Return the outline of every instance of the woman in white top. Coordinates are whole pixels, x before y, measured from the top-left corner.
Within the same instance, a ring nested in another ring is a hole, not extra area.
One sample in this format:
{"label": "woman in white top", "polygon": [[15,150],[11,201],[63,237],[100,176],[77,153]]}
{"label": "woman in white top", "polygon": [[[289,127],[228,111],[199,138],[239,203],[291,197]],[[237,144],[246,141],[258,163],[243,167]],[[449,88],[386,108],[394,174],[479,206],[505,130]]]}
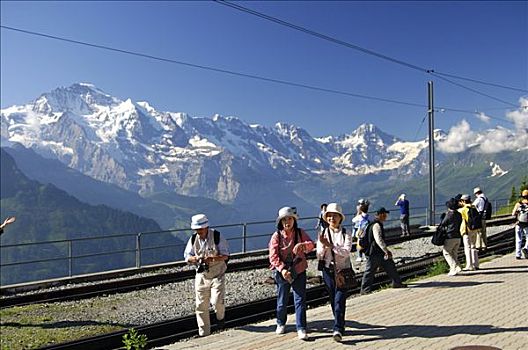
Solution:
{"label": "woman in white top", "polygon": [[345,314],[347,291],[337,288],[335,284],[335,270],[339,270],[352,267],[350,259],[350,254],[352,243],[352,237],[351,232],[342,227],[345,217],[342,212],[341,206],[336,203],[329,203],[324,214],[324,219],[330,226],[319,234],[317,245],[317,258],[319,259],[325,285],[328,292],[334,317],[334,329],[333,336],[334,340],[340,342],[345,329]]}

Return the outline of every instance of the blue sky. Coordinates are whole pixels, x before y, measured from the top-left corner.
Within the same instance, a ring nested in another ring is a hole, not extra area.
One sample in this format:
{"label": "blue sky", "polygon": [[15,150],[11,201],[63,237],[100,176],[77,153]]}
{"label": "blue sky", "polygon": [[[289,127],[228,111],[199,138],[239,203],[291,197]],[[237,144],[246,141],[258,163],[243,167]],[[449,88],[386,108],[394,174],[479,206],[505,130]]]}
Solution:
{"label": "blue sky", "polygon": [[[468,111],[478,110],[493,118],[506,118],[506,112],[514,107],[455,86],[433,76],[351,49],[328,42],[213,2],[125,2],[23,2],[1,1],[1,21],[2,25],[185,62],[357,94],[423,105],[427,105],[427,81],[433,80],[435,85],[435,106]],[[371,122],[390,134],[409,140],[427,135],[427,122],[419,129],[427,108],[380,102],[255,80],[122,54],[24,34],[1,28],[1,108],[31,101],[42,93],[78,82],[91,82],[101,89],[122,99],[145,100],[159,110],[188,113],[192,116],[205,117],[214,115],[235,116],[247,122],[270,126],[279,121],[295,124],[305,129],[313,136],[337,135],[350,132],[363,122]],[[253,1],[238,4],[280,19],[412,64],[437,71],[528,90],[528,6],[526,1],[466,1],[410,2],[398,1],[342,2],[320,1],[263,2]],[[436,115],[436,126],[447,130],[465,118],[475,130],[490,128],[498,124],[511,129],[514,125],[495,119],[484,122],[472,114],[448,110]],[[470,88],[517,105],[520,97],[528,93],[483,85],[448,78]]]}

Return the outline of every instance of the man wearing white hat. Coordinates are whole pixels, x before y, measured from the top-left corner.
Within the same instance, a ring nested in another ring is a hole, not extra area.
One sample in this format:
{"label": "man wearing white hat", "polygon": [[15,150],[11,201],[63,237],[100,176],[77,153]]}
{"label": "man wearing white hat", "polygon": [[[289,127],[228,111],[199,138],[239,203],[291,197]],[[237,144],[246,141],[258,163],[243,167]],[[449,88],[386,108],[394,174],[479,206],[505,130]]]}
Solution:
{"label": "man wearing white hat", "polygon": [[225,309],[224,301],[225,297],[225,272],[227,268],[226,261],[229,257],[229,253],[227,241],[222,237],[218,231],[209,228],[209,219],[203,214],[196,214],[191,219],[191,229],[195,231],[188,241],[184,253],[184,258],[186,262],[196,268],[195,287],[195,294],[196,306],[195,310],[200,336],[205,336],[210,334],[210,324],[209,307],[211,303],[216,314],[218,328],[222,329],[224,325]]}

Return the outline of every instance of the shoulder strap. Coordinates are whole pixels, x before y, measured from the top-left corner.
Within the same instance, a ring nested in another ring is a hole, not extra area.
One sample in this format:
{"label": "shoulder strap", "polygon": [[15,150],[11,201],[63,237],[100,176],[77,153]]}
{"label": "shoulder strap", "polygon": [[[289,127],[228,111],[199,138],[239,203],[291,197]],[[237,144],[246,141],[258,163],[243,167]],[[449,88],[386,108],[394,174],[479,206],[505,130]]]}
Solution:
{"label": "shoulder strap", "polygon": [[220,232],[216,230],[212,231],[214,232],[214,241],[215,245],[218,245],[220,241]]}
{"label": "shoulder strap", "polygon": [[194,233],[191,237],[191,242],[193,246],[196,240],[197,234],[198,233]]}
{"label": "shoulder strap", "polygon": [[346,228],[344,227],[342,227],[342,228],[341,232],[342,230],[343,240],[345,240],[346,236]]}

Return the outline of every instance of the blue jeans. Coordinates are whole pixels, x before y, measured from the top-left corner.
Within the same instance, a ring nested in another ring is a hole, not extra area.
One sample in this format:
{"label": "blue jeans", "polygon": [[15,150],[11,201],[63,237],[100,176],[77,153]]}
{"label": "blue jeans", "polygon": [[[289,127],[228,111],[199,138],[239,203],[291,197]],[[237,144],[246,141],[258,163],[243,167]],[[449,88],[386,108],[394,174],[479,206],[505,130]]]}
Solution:
{"label": "blue jeans", "polygon": [[306,272],[300,273],[291,285],[284,279],[279,271],[275,270],[274,269],[273,274],[277,287],[277,307],[276,311],[277,315],[277,324],[284,326],[286,323],[287,315],[287,311],[290,289],[293,288],[293,292],[296,318],[296,326],[297,330],[306,330]]}
{"label": "blue jeans", "polygon": [[334,326],[333,330],[338,331],[342,334],[344,334],[345,326],[345,319],[346,299],[347,295],[345,290],[337,289],[335,286],[335,281],[334,272],[325,268],[323,271],[323,278],[325,285],[327,291],[329,296],[331,306],[334,317]]}
{"label": "blue jeans", "polygon": [[[528,249],[528,227],[521,227],[518,223],[515,227],[515,239],[516,247],[515,251],[516,257],[521,257],[521,248]],[[524,248],[522,245],[523,239],[523,237],[525,241]]]}

